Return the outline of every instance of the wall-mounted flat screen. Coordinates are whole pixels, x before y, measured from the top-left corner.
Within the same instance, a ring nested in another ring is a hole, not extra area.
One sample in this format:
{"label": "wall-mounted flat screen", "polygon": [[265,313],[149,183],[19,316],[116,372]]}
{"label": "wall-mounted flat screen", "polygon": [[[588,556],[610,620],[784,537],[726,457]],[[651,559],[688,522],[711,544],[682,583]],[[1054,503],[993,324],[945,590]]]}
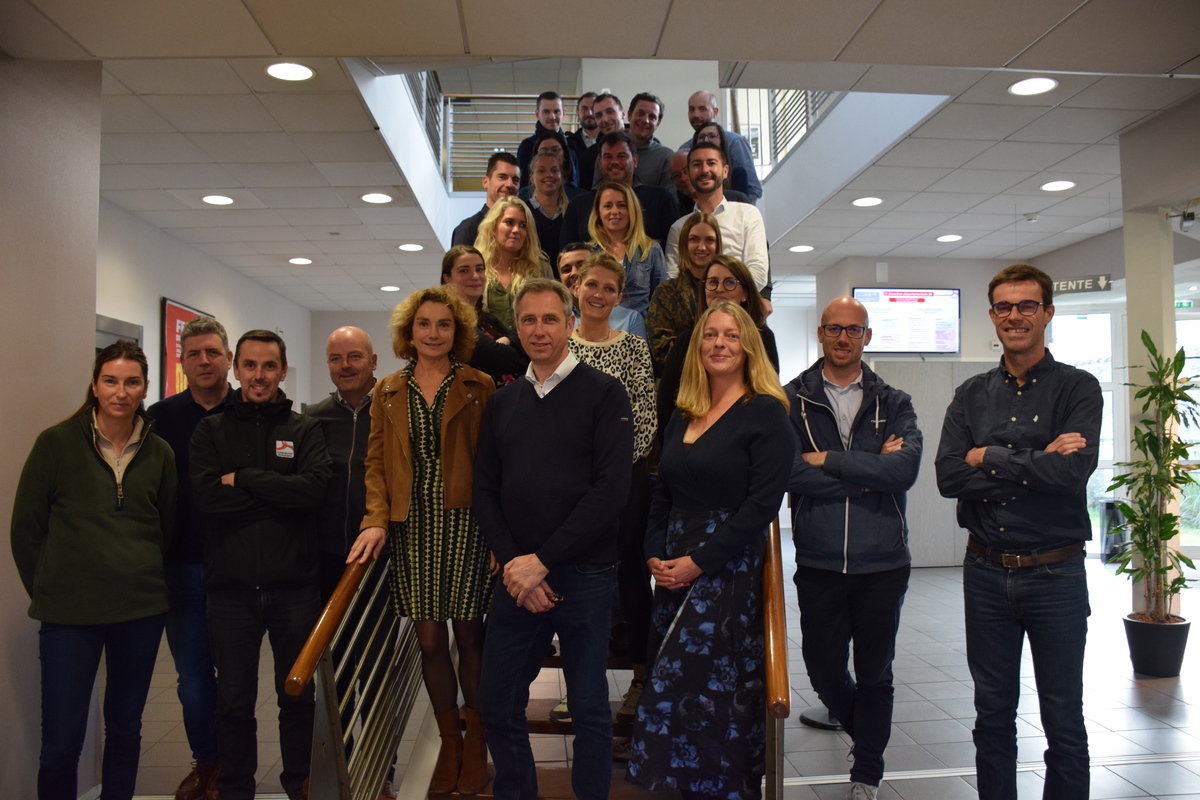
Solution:
{"label": "wall-mounted flat screen", "polygon": [[868,310],[873,339],[865,349],[866,353],[946,353],[951,354],[960,352],[961,333],[960,318],[960,291],[956,289],[923,289],[876,287],[855,287],[852,293]]}

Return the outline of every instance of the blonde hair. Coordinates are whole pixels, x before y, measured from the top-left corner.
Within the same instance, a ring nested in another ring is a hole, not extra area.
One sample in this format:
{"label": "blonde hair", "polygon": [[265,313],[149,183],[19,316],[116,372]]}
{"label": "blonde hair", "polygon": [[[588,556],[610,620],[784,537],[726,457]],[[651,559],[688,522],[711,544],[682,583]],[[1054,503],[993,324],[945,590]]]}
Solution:
{"label": "blonde hair", "polygon": [[496,237],[496,229],[505,211],[510,208],[517,208],[524,214],[527,226],[525,243],[514,259],[512,282],[509,287],[509,292],[514,291],[518,283],[526,278],[542,275],[541,263],[546,257],[541,247],[532,213],[524,201],[516,197],[508,196],[497,199],[479,226],[475,246],[484,256],[486,276],[489,285],[498,282],[498,275],[495,268],[499,250]]}
{"label": "blonde hair", "polygon": [[575,286],[579,287],[588,275],[597,267],[609,270],[616,276],[617,282],[618,294],[622,294],[625,288],[626,274],[622,263],[611,254],[606,251],[601,251],[592,255],[580,266]]}
{"label": "blonde hair", "polygon": [[472,355],[476,340],[477,314],[451,285],[442,285],[415,291],[394,308],[389,323],[394,355],[409,362],[415,360],[417,355],[412,339],[412,327],[418,310],[423,303],[431,301],[443,304],[448,307],[455,321],[454,339],[450,355],[462,362],[467,362]]}
{"label": "blonde hair", "polygon": [[[543,153],[539,152],[534,155],[529,162],[530,182],[533,186],[533,176],[539,159],[547,158],[552,160],[559,170],[561,181],[557,194],[555,195],[558,213],[565,213],[569,200],[565,189],[567,178],[560,158],[549,152]],[[537,191],[535,187],[533,192],[536,197]]]}
{"label": "blonde hair", "polygon": [[703,417],[710,410],[712,401],[708,375],[702,363],[700,354],[706,321],[714,314],[720,312],[733,316],[739,327],[741,344],[744,356],[743,377],[746,389],[746,399],[761,394],[776,398],[788,410],[789,403],[780,384],[778,375],[767,356],[760,333],[747,312],[738,305],[729,301],[719,301],[704,311],[699,318],[693,330],[683,368],[680,386],[676,402],[686,420]]}
{"label": "blonde hair", "polygon": [[716,239],[716,250],[714,257],[723,253],[723,241],[720,226],[715,216],[702,211],[697,211],[687,217],[681,229],[678,240],[679,272],[690,274],[692,269],[697,266],[691,262],[687,247],[688,237],[695,226],[701,224],[705,224],[711,227],[715,233]]}
{"label": "blonde hair", "polygon": [[653,242],[645,232],[642,209],[639,201],[632,188],[622,183],[607,181],[596,187],[592,210],[588,222],[588,232],[592,239],[603,246],[607,238],[602,239],[603,226],[599,221],[601,199],[605,191],[612,190],[622,192],[626,201],[629,220],[623,243],[630,258],[638,248],[641,253],[640,261],[646,261]]}

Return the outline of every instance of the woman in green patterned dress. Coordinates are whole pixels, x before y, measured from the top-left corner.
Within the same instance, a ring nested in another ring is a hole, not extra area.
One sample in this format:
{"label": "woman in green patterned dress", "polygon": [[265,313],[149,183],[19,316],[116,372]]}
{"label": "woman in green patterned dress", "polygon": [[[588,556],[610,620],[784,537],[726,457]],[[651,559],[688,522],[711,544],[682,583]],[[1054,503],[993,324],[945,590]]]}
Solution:
{"label": "woman in green patterned dress", "polygon": [[[489,553],[471,510],[473,461],[484,405],[496,387],[491,377],[466,365],[476,338],[476,314],[449,285],[416,291],[394,309],[390,322],[394,352],[408,365],[378,382],[371,408],[372,425],[366,461],[367,512],[350,559],[376,557],[386,541],[390,545],[392,593],[396,611],[414,622],[422,651],[423,676],[443,741],[431,785],[432,792],[477,793],[487,783],[487,755],[477,697],[483,646],[483,621],[489,595]],[[457,677],[450,655],[446,620],[452,623],[459,654]],[[458,689],[463,692],[467,730],[465,744],[459,729]]]}

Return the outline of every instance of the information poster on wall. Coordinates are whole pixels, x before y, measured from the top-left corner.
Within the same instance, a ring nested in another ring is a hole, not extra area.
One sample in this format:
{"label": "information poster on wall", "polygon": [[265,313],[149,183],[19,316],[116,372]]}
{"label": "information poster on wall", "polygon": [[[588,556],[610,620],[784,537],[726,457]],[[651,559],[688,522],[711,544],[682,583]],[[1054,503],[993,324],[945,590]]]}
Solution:
{"label": "information poster on wall", "polygon": [[960,349],[960,294],[958,289],[931,289],[879,287],[861,288],[855,287],[852,295],[866,306],[873,334],[870,344],[864,350],[869,353],[913,353],[922,354],[957,353]]}
{"label": "information poster on wall", "polygon": [[182,349],[180,334],[187,323],[199,315],[211,316],[203,312],[164,297],[162,303],[162,319],[163,323],[161,371],[161,398],[165,399],[187,389],[187,381],[182,369]]}

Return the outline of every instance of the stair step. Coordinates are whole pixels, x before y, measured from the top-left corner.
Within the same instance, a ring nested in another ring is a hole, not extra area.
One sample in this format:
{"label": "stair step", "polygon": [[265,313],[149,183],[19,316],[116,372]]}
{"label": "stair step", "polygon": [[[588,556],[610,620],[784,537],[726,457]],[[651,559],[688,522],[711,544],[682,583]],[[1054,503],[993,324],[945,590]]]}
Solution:
{"label": "stair step", "polygon": [[[529,733],[546,734],[573,735],[572,723],[551,721],[548,714],[558,703],[559,699],[534,699],[530,698],[527,707],[527,724]],[[613,737],[632,736],[632,723],[613,722]],[[621,700],[610,701],[611,712],[614,717],[621,705]]]}
{"label": "stair step", "polygon": [[[571,775],[569,767],[555,766],[539,766],[537,770],[538,784],[538,799],[543,800],[576,800],[571,787]],[[624,780],[626,769],[625,764],[614,764],[612,781],[609,796],[610,800],[663,800],[667,798],[678,798],[678,793],[673,791],[648,791],[632,785]],[[440,794],[428,793],[429,800],[449,800],[460,795],[455,794]],[[490,783],[479,794],[469,797],[482,798],[492,798],[492,784]],[[490,771],[494,778],[494,766]]]}

